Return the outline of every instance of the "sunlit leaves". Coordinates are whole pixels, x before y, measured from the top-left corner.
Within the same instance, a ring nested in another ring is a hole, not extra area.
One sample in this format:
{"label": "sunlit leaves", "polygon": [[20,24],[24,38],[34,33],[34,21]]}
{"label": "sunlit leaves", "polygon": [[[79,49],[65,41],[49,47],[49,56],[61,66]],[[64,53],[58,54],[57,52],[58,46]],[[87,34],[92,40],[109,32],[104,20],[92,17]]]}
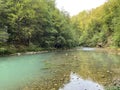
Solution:
{"label": "sunlit leaves", "polygon": [[102,43],[104,45],[110,46],[112,45],[118,47],[120,46],[120,23],[119,25],[120,19],[119,20],[120,16],[120,0],[107,0],[109,1],[105,3],[106,4],[99,6],[101,7],[97,7],[97,8],[90,11],[84,11],[80,13],[76,16],[75,15],[72,19],[77,22],[79,22],[79,26],[81,31],[80,44],[82,45],[91,46],[95,46],[99,43]]}

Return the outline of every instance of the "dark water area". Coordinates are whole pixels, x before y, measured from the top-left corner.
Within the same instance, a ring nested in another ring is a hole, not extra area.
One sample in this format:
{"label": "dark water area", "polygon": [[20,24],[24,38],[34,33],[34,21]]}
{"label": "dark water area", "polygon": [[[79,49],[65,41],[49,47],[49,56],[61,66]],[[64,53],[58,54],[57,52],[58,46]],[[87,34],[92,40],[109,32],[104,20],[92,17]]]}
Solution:
{"label": "dark water area", "polygon": [[10,56],[4,57],[0,57],[0,90],[112,90],[120,90],[120,56],[116,55],[112,55],[105,52],[102,52],[93,48],[82,48],[73,50],[65,51],[59,51],[46,53],[33,55]]}

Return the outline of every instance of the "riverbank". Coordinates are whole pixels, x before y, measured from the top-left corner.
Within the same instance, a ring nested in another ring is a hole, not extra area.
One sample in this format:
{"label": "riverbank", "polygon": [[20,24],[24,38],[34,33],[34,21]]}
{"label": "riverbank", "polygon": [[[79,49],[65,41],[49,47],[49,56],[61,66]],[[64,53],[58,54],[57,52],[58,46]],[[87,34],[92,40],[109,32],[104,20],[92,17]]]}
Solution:
{"label": "riverbank", "polygon": [[[61,51],[65,50],[69,51],[67,50],[71,51],[73,49],[64,49],[50,48],[42,48],[28,49],[23,48],[25,49],[10,49],[0,48],[0,56],[6,56],[13,55],[11,56],[15,55],[19,55],[17,56],[24,55],[30,55],[34,54],[45,53],[51,51]],[[106,52],[110,54],[113,54],[120,55],[120,48],[113,48],[108,47],[104,48],[94,48],[94,50],[102,52]],[[83,46],[82,48],[84,48]]]}
{"label": "riverbank", "polygon": [[113,48],[107,47],[105,48],[96,48],[97,51],[108,52],[106,53],[111,54],[120,55],[120,48]]}
{"label": "riverbank", "polygon": [[120,55],[120,48],[106,48],[106,52],[107,51],[112,54],[115,54]]}
{"label": "riverbank", "polygon": [[[16,55],[20,56],[18,55],[29,55],[43,53],[51,51],[59,51],[68,50],[66,51],[70,50],[68,51],[74,50],[77,48],[67,49],[68,48],[63,49],[51,48],[27,48],[23,47],[25,48],[17,48],[19,49],[13,48],[0,48],[0,56]],[[94,47],[91,49],[93,49],[99,52],[99,51],[102,52],[106,52],[110,54],[113,54],[120,55],[120,48],[113,48],[109,47],[103,48],[98,48]],[[84,49],[84,47],[80,47],[80,49]],[[89,47],[88,47],[89,49],[91,48]]]}
{"label": "riverbank", "polygon": [[29,55],[33,54],[37,54],[46,52],[54,50],[57,50],[54,48],[44,48],[36,47],[38,48],[28,47],[30,48],[26,47],[21,47],[17,48],[13,47],[1,47],[0,50],[0,56],[4,56],[15,55],[19,55],[17,56],[21,55],[25,55],[23,54],[27,55],[31,54]]}

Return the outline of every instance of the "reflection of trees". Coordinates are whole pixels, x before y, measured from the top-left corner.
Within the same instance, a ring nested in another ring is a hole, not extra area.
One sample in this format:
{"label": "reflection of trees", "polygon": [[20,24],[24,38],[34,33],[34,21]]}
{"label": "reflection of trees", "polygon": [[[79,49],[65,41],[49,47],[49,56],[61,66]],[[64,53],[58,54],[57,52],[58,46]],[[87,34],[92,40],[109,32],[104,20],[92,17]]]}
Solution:
{"label": "reflection of trees", "polygon": [[69,52],[67,56],[65,54],[66,52],[57,53],[51,58],[53,59],[48,62],[51,63],[52,63],[54,70],[59,69],[61,69],[60,73],[61,72],[68,72],[72,71],[78,73],[82,78],[86,79],[91,78],[93,80],[102,84],[106,84],[111,82],[113,78],[117,76],[118,75],[120,75],[120,71],[117,70],[120,68],[119,64],[120,66],[119,56],[111,55],[105,53],[95,52],[89,52],[85,51],[87,52],[79,51],[80,52],[75,51],[77,52]]}
{"label": "reflection of trees", "polygon": [[105,53],[89,52],[78,52],[80,53],[76,53],[76,57],[77,55],[80,59],[79,67],[78,68],[78,72],[76,72],[84,78],[90,78],[100,83],[109,82],[111,82],[113,78],[118,74],[115,73],[117,72],[112,70],[116,68],[120,68],[120,67],[119,67],[120,63],[119,59],[120,57],[113,55],[109,55]]}

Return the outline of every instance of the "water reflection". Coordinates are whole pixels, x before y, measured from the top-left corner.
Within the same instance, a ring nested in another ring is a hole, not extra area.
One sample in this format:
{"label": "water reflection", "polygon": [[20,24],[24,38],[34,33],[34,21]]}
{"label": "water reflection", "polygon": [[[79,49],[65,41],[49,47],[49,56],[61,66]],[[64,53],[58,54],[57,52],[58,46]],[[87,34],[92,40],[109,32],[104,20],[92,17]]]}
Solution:
{"label": "water reflection", "polygon": [[77,50],[89,51],[92,51],[96,49],[94,48],[84,47],[82,48],[77,48]]}
{"label": "water reflection", "polygon": [[[79,50],[75,50],[77,51],[65,52],[56,52],[51,59],[51,60],[46,61],[48,62],[46,63],[49,64],[51,68],[51,71],[59,71],[60,73],[64,73],[69,72],[70,73],[71,71],[75,72],[79,75],[86,81],[86,79],[90,78],[93,80],[91,81],[97,82],[102,85],[103,85],[105,89],[107,85],[108,86],[112,84],[113,87],[113,84],[111,83],[115,82],[113,81],[120,78],[120,56],[116,55],[111,55],[107,53],[98,51],[97,50],[87,51]],[[78,90],[76,89],[64,89],[65,87],[62,89],[59,90]],[[92,89],[90,90],[94,90],[96,89]],[[80,90],[82,89],[77,89]],[[91,89],[86,89],[89,90]],[[67,56],[66,54],[67,52]],[[64,75],[66,74],[62,74]]]}
{"label": "water reflection", "polygon": [[64,87],[59,89],[60,90],[104,90],[103,86],[99,85],[99,84],[94,82],[90,80],[85,80],[80,77],[80,76],[75,73],[72,72],[70,76],[70,82],[69,83],[64,85]]}
{"label": "water reflection", "polygon": [[[85,50],[78,50],[62,51],[46,53],[42,54],[32,55],[14,56],[4,57],[0,57],[0,90],[99,90],[103,90],[107,88],[105,87],[111,86],[115,86],[119,85],[120,73],[120,56],[116,55],[112,55],[96,50],[90,50],[93,48],[85,48]],[[65,84],[63,88],[59,88],[64,84]],[[73,73],[70,71],[78,73],[77,74]],[[87,80],[89,78],[92,80]],[[69,76],[70,74],[70,78],[69,80]],[[101,86],[102,84],[104,88]]]}

